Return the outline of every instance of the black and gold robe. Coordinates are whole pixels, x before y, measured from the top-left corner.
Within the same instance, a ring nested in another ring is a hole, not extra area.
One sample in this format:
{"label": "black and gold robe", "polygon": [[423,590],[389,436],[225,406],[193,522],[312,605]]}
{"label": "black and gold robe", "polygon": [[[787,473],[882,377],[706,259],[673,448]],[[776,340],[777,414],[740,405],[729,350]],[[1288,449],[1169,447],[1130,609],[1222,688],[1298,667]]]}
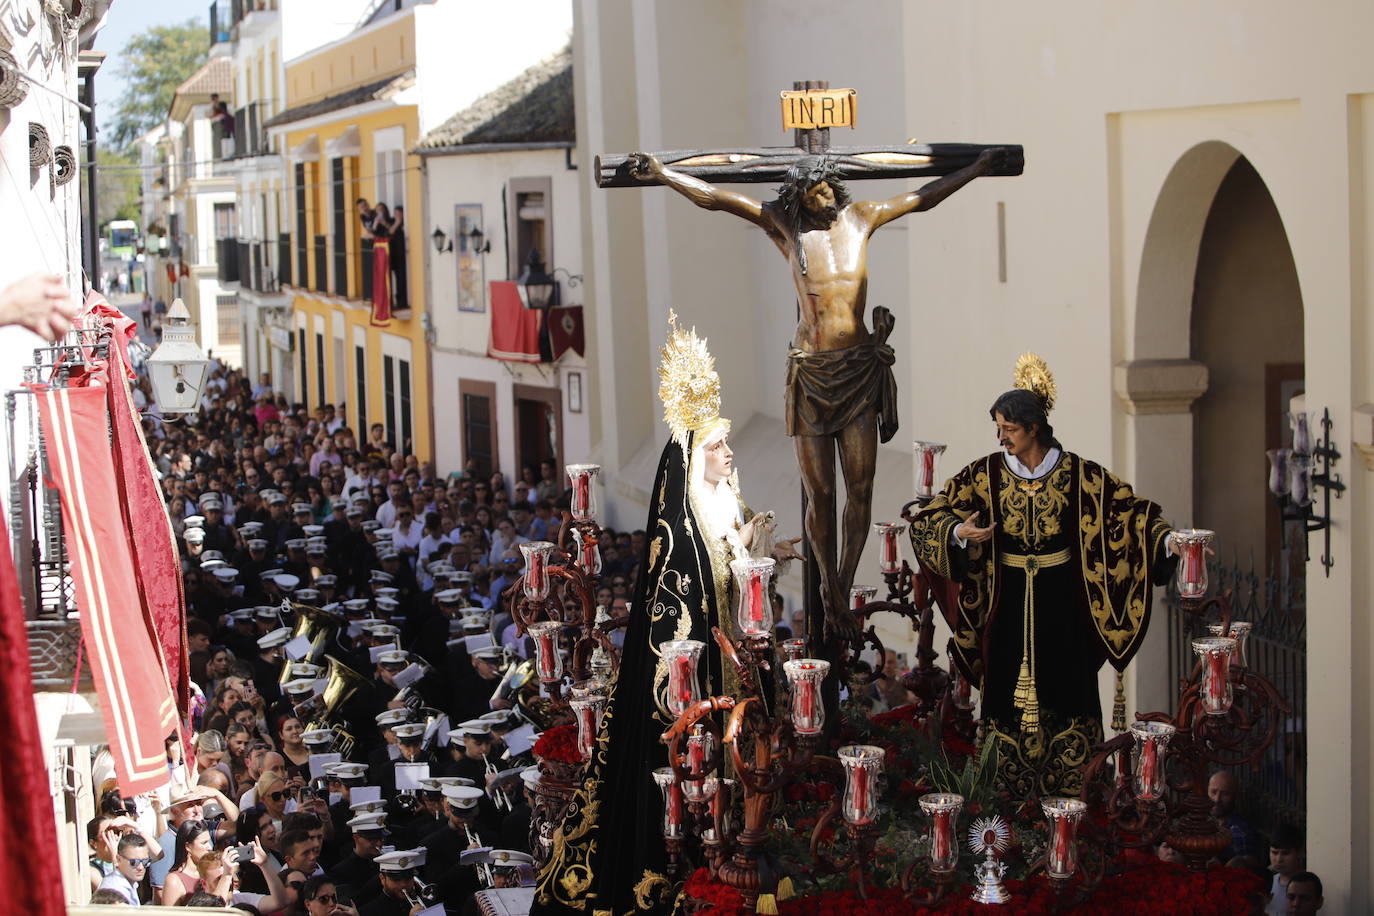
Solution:
{"label": "black and gold robe", "polygon": [[666,874],[666,851],[661,832],[664,803],[652,776],[653,769],[667,765],[667,749],[659,739],[675,720],[666,707],[667,668],[658,648],[668,640],[693,639],[707,644],[699,666],[704,698],[719,694],[724,686],[721,655],[711,634],[729,593],[728,547],[721,538],[709,534],[691,497],[689,457],[692,453],[692,433],[685,446],[671,439],[665,447],[655,480],[644,554],[616,679],[612,688],[594,751],[555,838],[551,858],[540,875],[531,915],[621,916],[628,913],[670,913],[677,902],[681,883]]}
{"label": "black and gold robe", "polygon": [[[1167,581],[1176,563],[1164,545],[1171,529],[1154,502],[1136,497],[1130,486],[1090,460],[1064,451],[1048,474],[1033,480],[1016,475],[1000,452],[975,461],[956,474],[911,525],[912,548],[923,570],[943,581],[941,609],[954,634],[955,663],[982,692],[982,715],[988,740],[997,741],[1003,784],[1020,797],[1078,793],[1080,786],[1078,770],[1103,732],[1096,674],[1105,659],[1120,673],[1139,649],[1149,622],[1153,586]],[[953,528],[976,512],[982,513],[979,526],[996,525],[991,541],[960,548],[952,537]],[[1025,655],[1030,657],[1039,722],[1025,718],[1016,693]],[[1028,579],[1034,582],[1029,614],[1025,590]],[[1025,568],[1027,556],[1032,558],[1033,579]],[[1033,615],[1029,641],[1024,622]]]}

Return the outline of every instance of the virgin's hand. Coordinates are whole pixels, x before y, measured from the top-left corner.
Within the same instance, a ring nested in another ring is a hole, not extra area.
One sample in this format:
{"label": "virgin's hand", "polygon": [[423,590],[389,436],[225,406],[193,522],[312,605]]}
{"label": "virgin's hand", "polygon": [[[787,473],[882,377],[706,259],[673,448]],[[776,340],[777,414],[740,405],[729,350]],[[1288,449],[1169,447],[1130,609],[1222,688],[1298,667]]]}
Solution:
{"label": "virgin's hand", "polygon": [[981,519],[981,512],[976,512],[967,519],[959,524],[954,531],[955,535],[965,542],[984,543],[991,539],[995,531],[995,525],[989,525],[985,527],[979,527],[978,523]]}

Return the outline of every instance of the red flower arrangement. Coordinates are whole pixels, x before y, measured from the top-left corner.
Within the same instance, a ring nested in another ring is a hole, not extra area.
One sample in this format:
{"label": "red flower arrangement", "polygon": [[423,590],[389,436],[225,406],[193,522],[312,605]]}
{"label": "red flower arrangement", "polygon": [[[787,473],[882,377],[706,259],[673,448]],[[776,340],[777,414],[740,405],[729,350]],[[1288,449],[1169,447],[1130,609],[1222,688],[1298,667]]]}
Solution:
{"label": "red flower arrangement", "polygon": [[542,733],[533,746],[532,753],[537,759],[578,766],[584,762],[578,750],[577,739],[578,731],[576,725],[564,725],[552,728]]}
{"label": "red flower arrangement", "polygon": [[[1107,878],[1089,900],[1072,908],[1072,913],[1101,916],[1243,916],[1253,912],[1257,897],[1264,889],[1259,877],[1243,869],[1216,868],[1196,873],[1169,863],[1157,863]],[[867,900],[860,899],[855,890],[832,891],[779,901],[779,916],[927,916],[974,916],[978,914],[1049,914],[1062,911],[1046,879],[1040,877],[1027,881],[1009,880],[1004,883],[1014,897],[1011,907],[978,904],[968,898],[968,887],[958,889],[936,909],[919,906],[907,900],[897,888],[871,890]],[[683,893],[697,904],[697,912],[728,916],[744,912],[739,892],[710,878],[708,870],[698,869],[685,884]]]}

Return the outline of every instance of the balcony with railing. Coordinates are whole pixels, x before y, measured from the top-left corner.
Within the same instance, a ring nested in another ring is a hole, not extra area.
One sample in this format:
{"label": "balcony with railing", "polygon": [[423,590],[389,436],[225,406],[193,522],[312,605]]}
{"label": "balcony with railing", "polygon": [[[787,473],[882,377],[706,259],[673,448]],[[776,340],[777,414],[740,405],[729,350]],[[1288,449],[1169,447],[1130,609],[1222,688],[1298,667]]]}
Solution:
{"label": "balcony with railing", "polygon": [[277,241],[277,255],[276,262],[278,273],[277,281],[279,289],[280,284],[290,284],[292,280],[292,242],[290,233],[279,233]]}
{"label": "balcony with railing", "polygon": [[234,141],[233,154],[234,158],[246,158],[269,154],[273,151],[267,132],[262,126],[268,115],[265,99],[249,103],[233,113],[234,133]]}
{"label": "balcony with railing", "polygon": [[366,237],[361,240],[359,257],[361,264],[361,287],[359,299],[369,302],[373,301],[373,282],[374,244],[372,239]]}
{"label": "balcony with railing", "polygon": [[208,16],[209,30],[209,45],[213,47],[218,44],[230,42],[231,38],[230,28],[233,24],[231,20],[232,13],[228,0],[215,0],[209,4]]}

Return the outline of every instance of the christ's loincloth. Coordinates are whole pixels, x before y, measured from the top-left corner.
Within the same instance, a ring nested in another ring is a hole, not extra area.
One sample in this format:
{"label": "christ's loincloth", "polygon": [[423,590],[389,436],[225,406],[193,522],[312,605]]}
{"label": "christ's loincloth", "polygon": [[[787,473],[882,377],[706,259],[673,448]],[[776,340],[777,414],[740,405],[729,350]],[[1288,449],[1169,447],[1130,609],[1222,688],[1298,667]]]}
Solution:
{"label": "christ's loincloth", "polygon": [[870,411],[876,411],[881,442],[888,442],[898,429],[896,383],[892,368],[896,358],[893,348],[886,342],[895,322],[889,309],[880,306],[873,310],[874,335],[868,342],[837,350],[810,352],[794,348],[789,351],[785,397],[786,430],[789,436],[822,436],[838,433]]}

